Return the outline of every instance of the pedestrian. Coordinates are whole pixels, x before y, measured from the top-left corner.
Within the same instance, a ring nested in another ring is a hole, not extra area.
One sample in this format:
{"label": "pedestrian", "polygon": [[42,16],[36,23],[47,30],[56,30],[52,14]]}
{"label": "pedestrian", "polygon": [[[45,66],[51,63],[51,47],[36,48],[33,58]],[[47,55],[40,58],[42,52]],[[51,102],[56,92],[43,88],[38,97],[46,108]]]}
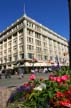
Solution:
{"label": "pedestrian", "polygon": [[24,77],[24,73],[22,69],[20,68],[18,69],[19,75],[19,79],[20,79]]}
{"label": "pedestrian", "polygon": [[18,79],[19,75],[18,71],[15,71],[15,74]]}
{"label": "pedestrian", "polygon": [[7,70],[9,69],[5,70],[5,78],[11,78],[11,70]]}
{"label": "pedestrian", "polygon": [[46,67],[43,69],[43,73],[47,73],[48,71]]}
{"label": "pedestrian", "polygon": [[35,69],[35,73],[38,73],[38,69],[36,67]]}
{"label": "pedestrian", "polygon": [[5,78],[7,78],[7,73],[8,75],[6,68],[5,70]]}
{"label": "pedestrian", "polygon": [[31,73],[34,74],[35,72],[35,70],[33,69],[31,69]]}

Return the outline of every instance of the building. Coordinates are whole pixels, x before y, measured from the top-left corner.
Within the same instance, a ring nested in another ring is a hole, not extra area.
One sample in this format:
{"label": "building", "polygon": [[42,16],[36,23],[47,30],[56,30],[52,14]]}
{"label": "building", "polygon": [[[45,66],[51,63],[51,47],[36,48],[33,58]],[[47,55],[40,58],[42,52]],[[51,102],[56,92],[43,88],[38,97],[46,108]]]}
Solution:
{"label": "building", "polygon": [[2,67],[2,69],[7,68],[14,68],[19,66],[26,67],[33,67],[31,66],[38,67],[43,67],[50,66],[58,61],[62,65],[67,65],[69,64],[68,47],[68,40],[63,37],[39,23],[25,15],[24,15],[9,27],[7,27],[4,31],[0,33],[0,63]]}

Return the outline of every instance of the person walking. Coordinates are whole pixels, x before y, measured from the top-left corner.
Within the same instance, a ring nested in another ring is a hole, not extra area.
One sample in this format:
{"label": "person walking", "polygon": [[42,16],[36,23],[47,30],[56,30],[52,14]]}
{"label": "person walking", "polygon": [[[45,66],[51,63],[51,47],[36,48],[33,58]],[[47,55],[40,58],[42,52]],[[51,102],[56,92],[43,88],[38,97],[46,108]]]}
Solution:
{"label": "person walking", "polygon": [[19,74],[19,79],[23,78],[24,76],[24,69],[23,71],[20,67],[18,70]]}
{"label": "person walking", "polygon": [[6,69],[5,72],[5,78],[11,78],[11,70]]}

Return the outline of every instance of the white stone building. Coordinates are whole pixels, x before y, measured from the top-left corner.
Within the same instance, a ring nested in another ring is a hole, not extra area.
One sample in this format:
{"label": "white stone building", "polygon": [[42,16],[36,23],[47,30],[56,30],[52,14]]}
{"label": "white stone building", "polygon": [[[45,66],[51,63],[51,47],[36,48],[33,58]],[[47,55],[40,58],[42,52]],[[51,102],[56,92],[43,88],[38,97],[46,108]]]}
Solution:
{"label": "white stone building", "polygon": [[58,58],[60,64],[63,65],[67,65],[69,64],[68,43],[67,39],[63,37],[51,30],[34,20],[29,17],[25,15],[23,16],[10,26],[6,28],[3,32],[0,33],[0,63],[3,69],[4,68],[14,68],[16,63],[17,63],[17,67],[21,61],[24,68],[25,66],[30,67],[32,67],[33,65],[32,61],[36,60],[37,62],[34,63],[35,68],[36,67],[42,67],[51,66],[52,64],[56,64]]}

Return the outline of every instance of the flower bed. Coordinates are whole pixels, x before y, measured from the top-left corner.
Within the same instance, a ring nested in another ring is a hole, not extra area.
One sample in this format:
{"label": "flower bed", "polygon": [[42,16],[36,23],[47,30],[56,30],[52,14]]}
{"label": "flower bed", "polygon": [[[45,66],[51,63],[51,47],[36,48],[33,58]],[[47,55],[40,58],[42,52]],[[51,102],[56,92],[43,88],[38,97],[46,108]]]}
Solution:
{"label": "flower bed", "polygon": [[42,78],[38,79],[37,80],[36,75],[32,74],[29,77],[29,82],[24,83],[24,84],[19,87],[13,92],[8,100],[8,105],[12,107],[13,108],[71,108],[71,81],[70,77],[71,77],[69,72],[68,70],[64,71],[66,70],[62,70],[58,72],[59,71],[55,71],[55,73],[50,75],[49,74],[49,78],[50,79],[46,80]]}

